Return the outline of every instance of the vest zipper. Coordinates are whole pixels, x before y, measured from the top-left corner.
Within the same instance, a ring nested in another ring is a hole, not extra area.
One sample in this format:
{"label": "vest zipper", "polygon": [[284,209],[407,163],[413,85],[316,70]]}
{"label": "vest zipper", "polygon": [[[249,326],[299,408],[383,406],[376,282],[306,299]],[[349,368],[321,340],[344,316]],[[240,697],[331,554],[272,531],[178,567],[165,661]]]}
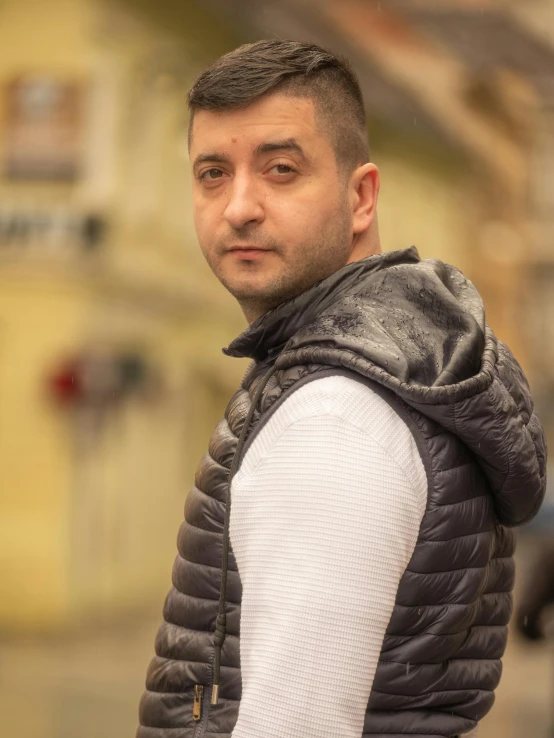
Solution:
{"label": "vest zipper", "polygon": [[222,648],[225,640],[227,629],[226,604],[226,596],[229,550],[230,546],[229,533],[231,502],[231,496],[230,491],[233,478],[238,469],[240,455],[245,444],[249,428],[263,392],[267,385],[269,380],[277,370],[275,363],[262,377],[254,395],[249,409],[243,423],[231,463],[226,488],[226,499],[223,536],[222,565],[222,571],[219,602],[214,635],[214,651],[211,701],[211,705],[217,705],[218,701],[220,684]]}
{"label": "vest zipper", "polygon": [[196,725],[193,738],[201,738],[205,735],[210,709],[209,710],[211,688],[200,685],[194,685],[193,719]]}
{"label": "vest zipper", "polygon": [[193,721],[197,722],[201,720],[202,712],[202,706],[204,687],[203,685],[195,685],[194,690],[193,716]]}
{"label": "vest zipper", "polygon": [[[215,704],[217,704],[219,691],[219,685],[214,685],[206,687],[197,683],[194,687],[193,714],[192,713],[193,720],[196,724],[193,736],[193,738],[203,738],[206,731],[210,707],[212,702],[211,698],[215,698]],[[242,387],[244,380],[253,367],[253,362],[245,372],[243,379],[240,384]],[[212,672],[214,665],[215,655],[212,661]],[[205,710],[204,707],[204,700],[205,702]]]}

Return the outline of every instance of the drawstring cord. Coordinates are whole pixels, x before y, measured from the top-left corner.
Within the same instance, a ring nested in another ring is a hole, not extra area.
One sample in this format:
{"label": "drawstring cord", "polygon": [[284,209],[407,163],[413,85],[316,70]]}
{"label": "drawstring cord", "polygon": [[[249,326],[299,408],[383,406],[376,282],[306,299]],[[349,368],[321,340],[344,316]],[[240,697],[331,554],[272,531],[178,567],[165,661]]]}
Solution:
{"label": "drawstring cord", "polygon": [[225,639],[227,623],[226,614],[226,596],[229,550],[230,546],[229,533],[231,502],[231,482],[238,469],[241,453],[245,443],[251,422],[262,394],[270,379],[276,371],[275,364],[262,378],[254,396],[249,410],[244,421],[230,468],[226,494],[226,506],[224,522],[222,561],[222,575],[220,589],[219,605],[214,636],[214,643],[215,647],[214,660],[213,685],[211,701],[212,706],[218,704],[222,647]]}

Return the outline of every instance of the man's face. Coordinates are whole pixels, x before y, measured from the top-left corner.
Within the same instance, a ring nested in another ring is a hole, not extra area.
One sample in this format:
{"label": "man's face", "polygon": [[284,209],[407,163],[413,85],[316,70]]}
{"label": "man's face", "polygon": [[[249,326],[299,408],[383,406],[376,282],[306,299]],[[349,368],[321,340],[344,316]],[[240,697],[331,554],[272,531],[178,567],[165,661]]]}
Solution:
{"label": "man's face", "polygon": [[222,112],[200,111],[195,114],[190,153],[194,177],[193,196],[195,225],[202,251],[215,275],[240,303],[248,319],[252,320],[278,304],[297,295],[346,264],[352,249],[352,214],[348,196],[348,176],[339,171],[330,137],[316,118],[313,100],[275,93],[261,98],[246,108]]}

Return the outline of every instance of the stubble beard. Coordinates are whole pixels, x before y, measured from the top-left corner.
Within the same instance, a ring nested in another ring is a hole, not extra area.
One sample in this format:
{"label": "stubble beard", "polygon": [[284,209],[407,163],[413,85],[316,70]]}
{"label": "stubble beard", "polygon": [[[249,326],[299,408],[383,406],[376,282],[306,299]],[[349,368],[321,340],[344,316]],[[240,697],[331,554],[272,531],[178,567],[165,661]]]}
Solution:
{"label": "stubble beard", "polygon": [[[346,212],[342,209],[336,212],[336,217],[327,223],[324,229],[304,243],[291,250],[284,244],[266,239],[249,238],[237,236],[233,242],[243,240],[247,243],[256,243],[262,248],[270,249],[274,254],[267,258],[279,260],[281,268],[269,274],[267,279],[261,279],[259,285],[227,275],[221,264],[222,259],[234,258],[227,253],[224,245],[220,244],[216,250],[219,259],[208,259],[210,267],[223,286],[230,292],[237,301],[250,322],[281,304],[298,296],[345,265],[349,256],[352,240],[351,224]],[[264,267],[257,259],[241,264],[241,270],[250,270],[255,280],[257,275],[263,274]]]}

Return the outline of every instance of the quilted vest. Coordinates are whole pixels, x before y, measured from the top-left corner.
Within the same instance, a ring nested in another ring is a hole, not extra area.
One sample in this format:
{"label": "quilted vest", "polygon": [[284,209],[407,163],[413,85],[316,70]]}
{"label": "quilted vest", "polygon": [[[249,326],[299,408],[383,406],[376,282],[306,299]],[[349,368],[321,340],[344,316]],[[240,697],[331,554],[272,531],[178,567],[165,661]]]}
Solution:
{"label": "quilted vest", "polygon": [[420,261],[415,248],[368,258],[348,266],[258,320],[225,351],[232,356],[250,356],[254,362],[214,432],[186,501],[173,574],[173,588],[168,595],[140,709],[139,738],[206,738],[231,735],[238,713],[241,695],[239,642],[241,586],[234,556],[229,553],[225,606],[227,629],[221,652],[221,673],[218,704],[211,705],[218,609],[222,576],[225,516],[231,466],[236,467],[247,446],[274,409],[302,384],[324,374],[345,372],[379,392],[411,428],[428,476],[428,501],[415,550],[400,583],[367,707],[363,736],[449,738],[470,731],[491,708],[499,679],[512,603],[514,538],[511,528],[530,519],[539,508],[545,490],[545,445],[524,375],[512,355],[485,325],[482,303],[473,286],[454,269],[436,261]]}

